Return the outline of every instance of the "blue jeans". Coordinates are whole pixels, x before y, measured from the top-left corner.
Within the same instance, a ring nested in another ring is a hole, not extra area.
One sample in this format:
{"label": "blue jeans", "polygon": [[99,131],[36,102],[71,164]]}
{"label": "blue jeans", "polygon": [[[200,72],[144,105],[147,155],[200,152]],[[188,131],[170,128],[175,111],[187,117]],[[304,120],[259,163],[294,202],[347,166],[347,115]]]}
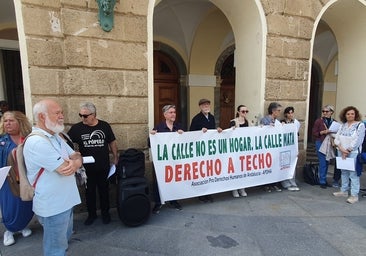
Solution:
{"label": "blue jeans", "polygon": [[323,185],[327,184],[327,174],[329,163],[330,162],[326,160],[326,155],[320,152],[319,151],[320,147],[322,143],[321,141],[317,141],[315,142],[316,150],[319,162],[319,182],[322,186]]}
{"label": "blue jeans", "polygon": [[356,171],[342,170],[341,171],[341,179],[342,183],[341,190],[343,192],[349,192],[349,183],[351,179],[351,195],[354,196],[358,196],[359,191],[360,187],[360,179],[358,175],[357,177],[357,173]]}
{"label": "blue jeans", "polygon": [[[358,196],[360,188],[360,177],[358,176],[356,171],[343,170],[342,168],[341,173],[341,182],[342,180],[341,191],[344,192],[348,192],[350,188],[351,187],[351,189],[350,191],[352,196]],[[347,157],[355,158],[357,155],[357,151],[355,153],[353,152]],[[351,186],[349,185],[349,184],[351,180]],[[342,154],[337,154],[340,155]]]}
{"label": "blue jeans", "polygon": [[48,217],[37,216],[40,223],[43,227],[44,232],[43,237],[43,256],[66,256],[66,251],[68,247],[68,242],[71,236],[73,228],[73,208],[56,215]]}

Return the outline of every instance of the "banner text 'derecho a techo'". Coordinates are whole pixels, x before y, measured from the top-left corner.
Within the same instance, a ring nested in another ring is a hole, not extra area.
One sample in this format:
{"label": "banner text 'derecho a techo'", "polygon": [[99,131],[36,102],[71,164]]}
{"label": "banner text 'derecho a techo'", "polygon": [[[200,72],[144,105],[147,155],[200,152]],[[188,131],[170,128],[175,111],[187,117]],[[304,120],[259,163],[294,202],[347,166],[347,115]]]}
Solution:
{"label": "banner text 'derecho a techo'", "polygon": [[162,202],[177,199],[187,198],[237,189],[271,183],[292,178],[296,167],[298,148],[297,130],[294,124],[287,124],[274,127],[270,126],[228,129],[219,134],[216,130],[210,130],[205,133],[201,131],[187,132],[179,134],[175,132],[159,133],[150,136],[151,151]]}

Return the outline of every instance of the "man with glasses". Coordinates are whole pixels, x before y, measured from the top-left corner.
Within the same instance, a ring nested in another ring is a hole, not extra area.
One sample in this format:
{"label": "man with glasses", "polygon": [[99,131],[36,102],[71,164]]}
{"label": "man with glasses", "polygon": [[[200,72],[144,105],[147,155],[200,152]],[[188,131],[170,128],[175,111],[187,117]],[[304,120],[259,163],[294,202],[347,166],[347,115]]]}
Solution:
{"label": "man with glasses", "polygon": [[334,107],[330,105],[327,105],[322,108],[322,116],[316,120],[312,129],[312,134],[315,140],[315,145],[318,158],[319,162],[319,182],[321,188],[325,189],[329,186],[326,180],[329,163],[326,159],[326,155],[319,151],[322,143],[327,135],[331,133],[329,129],[334,119],[331,117],[334,112]]}
{"label": "man with glasses", "polygon": [[84,164],[87,176],[88,177],[86,191],[86,203],[88,212],[88,216],[84,223],[86,225],[91,225],[97,217],[96,196],[96,190],[98,189],[101,213],[103,223],[106,224],[110,223],[111,218],[109,212],[110,205],[109,200],[108,176],[110,168],[110,162],[109,151],[113,154],[112,164],[118,165],[118,156],[116,139],[111,127],[108,123],[96,118],[96,108],[93,103],[87,102],[80,105],[79,117],[81,118],[81,122],[73,125],[68,133],[73,142],[78,144],[80,152],[82,156],[93,156],[96,162],[92,163]]}

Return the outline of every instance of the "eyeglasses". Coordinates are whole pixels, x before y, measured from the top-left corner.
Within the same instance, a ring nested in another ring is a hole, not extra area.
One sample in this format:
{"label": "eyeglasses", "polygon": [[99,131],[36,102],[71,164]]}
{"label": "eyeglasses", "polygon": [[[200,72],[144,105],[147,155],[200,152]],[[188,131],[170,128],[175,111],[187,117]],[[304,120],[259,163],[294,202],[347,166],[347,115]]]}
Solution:
{"label": "eyeglasses", "polygon": [[248,110],[242,110],[239,112],[244,113],[248,113],[250,111]]}
{"label": "eyeglasses", "polygon": [[86,118],[94,113],[86,114],[80,114],[79,112],[79,117],[82,118]]}
{"label": "eyeglasses", "polygon": [[331,111],[326,110],[322,110],[323,113],[327,113]]}

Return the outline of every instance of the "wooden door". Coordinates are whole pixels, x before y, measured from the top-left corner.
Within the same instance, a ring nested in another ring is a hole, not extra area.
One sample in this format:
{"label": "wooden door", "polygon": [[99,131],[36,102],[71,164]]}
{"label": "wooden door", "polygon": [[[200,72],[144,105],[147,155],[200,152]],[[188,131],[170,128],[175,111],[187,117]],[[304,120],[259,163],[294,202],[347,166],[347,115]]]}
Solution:
{"label": "wooden door", "polygon": [[173,60],[167,55],[163,53],[158,51],[154,51],[154,123],[156,124],[165,119],[162,112],[162,107],[165,105],[172,104],[176,106],[177,114],[177,118],[178,120],[180,115],[179,106],[179,75],[177,67]]}
{"label": "wooden door", "polygon": [[229,84],[231,85],[224,85],[226,86],[221,85],[220,92],[220,127],[224,129],[229,128],[230,120],[232,120],[235,116],[235,85]]}
{"label": "wooden door", "polygon": [[20,55],[19,51],[6,50],[2,50],[3,61],[4,65],[6,95],[10,110],[17,110],[23,112],[25,111],[24,96],[24,92],[23,85],[21,64]]}
{"label": "wooden door", "polygon": [[318,68],[318,65],[313,61],[311,76],[310,92],[309,105],[308,129],[308,135],[307,142],[313,142],[312,129],[316,119],[320,117],[322,113],[321,112],[322,105],[323,91],[324,90],[320,71],[319,73],[320,68]]}
{"label": "wooden door", "polygon": [[235,116],[235,76],[234,59],[234,55],[232,54],[225,60],[221,72],[221,76],[222,82],[220,88],[220,120],[219,124],[221,128],[226,129],[224,128],[229,128],[230,120],[234,118]]}

